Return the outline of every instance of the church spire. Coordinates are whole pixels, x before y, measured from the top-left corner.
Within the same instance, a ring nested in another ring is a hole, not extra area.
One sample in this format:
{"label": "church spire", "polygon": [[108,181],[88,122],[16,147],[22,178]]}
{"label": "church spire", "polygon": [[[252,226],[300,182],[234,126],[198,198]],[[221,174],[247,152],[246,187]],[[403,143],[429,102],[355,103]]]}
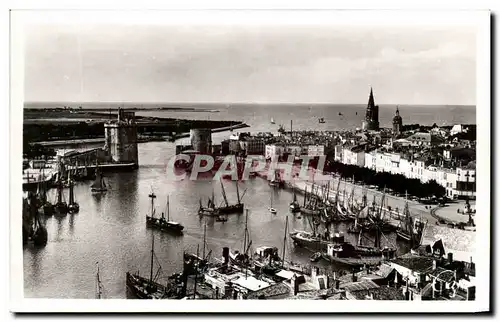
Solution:
{"label": "church spire", "polygon": [[375,105],[374,100],[372,87],[370,87],[370,92],[368,104],[368,108],[373,108]]}

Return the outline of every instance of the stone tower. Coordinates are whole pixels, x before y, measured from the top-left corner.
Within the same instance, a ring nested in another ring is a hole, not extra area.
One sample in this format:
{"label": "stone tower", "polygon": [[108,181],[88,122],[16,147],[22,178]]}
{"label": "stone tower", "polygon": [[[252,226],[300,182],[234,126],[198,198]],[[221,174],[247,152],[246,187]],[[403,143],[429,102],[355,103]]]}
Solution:
{"label": "stone tower", "polygon": [[118,117],[116,121],[109,122],[104,125],[105,131],[105,149],[109,154],[113,162],[120,163],[133,163],[136,168],[138,165],[137,132],[137,127],[135,121],[135,112],[126,112],[120,108],[118,110]]}
{"label": "stone tower", "polygon": [[369,99],[366,111],[365,121],[363,123],[363,129],[365,130],[369,130],[378,131],[379,129],[379,118],[378,114],[379,110],[379,106],[374,103],[373,91],[371,87],[370,92]]}
{"label": "stone tower", "polygon": [[402,130],[402,118],[399,113],[399,108],[397,107],[395,115],[393,118],[393,132],[396,136],[400,134]]}

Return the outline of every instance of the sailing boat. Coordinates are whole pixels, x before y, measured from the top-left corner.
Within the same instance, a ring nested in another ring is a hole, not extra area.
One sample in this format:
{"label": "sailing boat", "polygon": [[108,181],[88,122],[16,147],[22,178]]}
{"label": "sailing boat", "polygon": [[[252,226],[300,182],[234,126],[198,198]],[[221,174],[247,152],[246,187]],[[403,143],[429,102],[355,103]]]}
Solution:
{"label": "sailing boat", "polygon": [[275,124],[275,122],[274,118],[271,118],[271,119],[270,123],[273,124]]}
{"label": "sailing boat", "polygon": [[107,191],[108,190],[105,182],[104,179],[102,172],[101,172],[98,167],[96,170],[96,178],[94,182],[91,186],[91,192],[98,193],[103,193]]}
{"label": "sailing boat", "polygon": [[136,298],[143,299],[163,299],[167,298],[167,287],[161,284],[156,282],[156,278],[157,279],[161,271],[161,267],[160,264],[157,272],[153,277],[153,267],[155,254],[154,253],[154,235],[152,239],[151,257],[150,270],[150,274],[149,278],[144,277],[139,275],[139,272],[135,274],[128,272],[126,274],[126,286]]}
{"label": "sailing boat", "polygon": [[63,200],[64,195],[63,194],[63,184],[60,180],[57,185],[57,201],[55,205],[54,206],[55,209],[57,214],[62,215],[66,215],[68,211],[68,207],[67,203]]}
{"label": "sailing boat", "polygon": [[297,194],[296,196],[295,186],[293,189],[293,200],[290,204],[290,210],[293,214],[294,213],[300,212],[300,206],[297,200]]}
{"label": "sailing boat", "polygon": [[69,185],[69,195],[68,212],[70,213],[74,213],[79,212],[79,204],[75,201],[74,194],[74,184],[73,180],[70,180]]}
{"label": "sailing boat", "polygon": [[277,213],[277,211],[274,207],[273,209],[273,192],[271,192],[270,195],[270,205],[269,209],[270,213],[275,214]]}
{"label": "sailing boat", "polygon": [[97,268],[96,279],[96,298],[98,299],[102,299],[102,283],[100,279],[99,267],[99,263],[97,261],[96,264]]}
{"label": "sailing boat", "polygon": [[160,217],[158,221],[157,220],[155,226],[163,231],[166,231],[174,233],[181,234],[183,233],[184,226],[179,223],[174,221],[170,221],[169,202],[169,196],[167,196],[167,216],[166,220],[163,212],[161,215],[161,219]]}

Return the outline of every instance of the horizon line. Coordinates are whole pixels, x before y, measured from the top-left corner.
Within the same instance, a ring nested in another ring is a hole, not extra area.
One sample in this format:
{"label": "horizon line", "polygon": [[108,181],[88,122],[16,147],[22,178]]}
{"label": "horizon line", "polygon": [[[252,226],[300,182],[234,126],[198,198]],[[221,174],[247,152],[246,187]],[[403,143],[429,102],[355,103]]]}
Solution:
{"label": "horizon line", "polygon": [[[157,102],[126,101],[125,101],[42,101],[24,101],[22,105],[31,104],[48,104],[52,103],[79,104],[165,104],[188,105],[229,105],[243,105],[247,104],[256,105],[367,105],[367,103],[344,103],[322,102],[177,102],[173,101]],[[459,106],[476,107],[476,104],[449,104],[451,103],[443,104],[423,104],[419,103],[415,104],[405,103],[379,103],[375,105],[406,106]]]}

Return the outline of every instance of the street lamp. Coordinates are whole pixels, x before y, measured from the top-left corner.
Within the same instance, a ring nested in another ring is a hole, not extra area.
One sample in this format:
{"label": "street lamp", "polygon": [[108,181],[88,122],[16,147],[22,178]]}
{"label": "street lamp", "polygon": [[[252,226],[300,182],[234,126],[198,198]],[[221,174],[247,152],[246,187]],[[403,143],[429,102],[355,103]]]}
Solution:
{"label": "street lamp", "polygon": [[[468,224],[472,225],[470,226],[475,226],[474,221],[472,218],[472,215],[476,213],[476,209],[472,210],[469,201],[469,197],[467,191],[467,190],[466,191],[466,201],[465,206],[463,210],[458,209],[457,212],[461,214],[468,215],[469,219],[468,220]],[[469,188],[468,187],[469,179],[470,175],[468,171],[467,171],[465,175],[466,179],[466,189]]]}

